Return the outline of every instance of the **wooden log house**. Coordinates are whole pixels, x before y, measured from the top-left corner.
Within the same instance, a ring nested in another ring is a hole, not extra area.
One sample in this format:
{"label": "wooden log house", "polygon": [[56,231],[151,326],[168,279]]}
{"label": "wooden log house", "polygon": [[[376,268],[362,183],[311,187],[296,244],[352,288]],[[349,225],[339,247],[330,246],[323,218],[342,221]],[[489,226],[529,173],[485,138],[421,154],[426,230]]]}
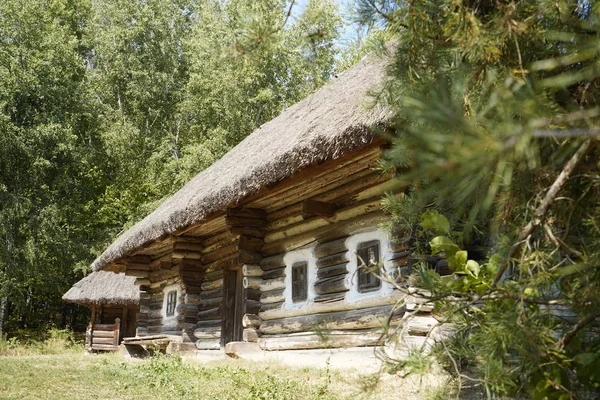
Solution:
{"label": "wooden log house", "polygon": [[86,347],[87,351],[106,350],[112,351],[117,350],[123,338],[129,336],[135,336],[136,330],[140,296],[139,289],[135,282],[135,278],[121,274],[117,274],[107,271],[93,272],[76,283],[62,298],[65,301],[85,306],[91,309],[90,320],[86,334]]}
{"label": "wooden log house", "polygon": [[122,273],[135,278],[140,291],[140,310],[137,321],[137,335],[179,335],[184,345],[200,350],[219,350],[233,342],[255,342],[265,351],[378,345],[383,321],[391,317],[392,324],[400,324],[405,316],[405,308],[393,312],[394,305],[402,295],[390,284],[360,267],[363,263],[381,265],[386,271],[394,272],[405,266],[409,255],[407,241],[391,241],[388,232],[379,226],[388,220],[381,208],[381,198],[391,179],[377,168],[384,141],[376,137],[372,128],[387,126],[392,113],[383,107],[367,107],[367,91],[381,84],[385,74],[386,59],[371,55],[302,101],[283,111],[278,117],[263,125],[213,165],[199,174],[153,212],[118,238],[93,264],[94,269]]}

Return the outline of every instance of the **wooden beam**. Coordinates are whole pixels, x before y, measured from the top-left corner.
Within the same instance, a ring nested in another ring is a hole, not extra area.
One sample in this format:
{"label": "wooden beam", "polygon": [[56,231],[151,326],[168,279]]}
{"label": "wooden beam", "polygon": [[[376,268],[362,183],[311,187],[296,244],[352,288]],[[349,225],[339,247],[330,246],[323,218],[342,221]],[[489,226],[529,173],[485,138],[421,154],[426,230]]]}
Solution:
{"label": "wooden beam", "polygon": [[303,219],[307,219],[315,216],[328,217],[332,217],[335,213],[338,207],[332,203],[309,199],[302,202],[302,215]]}

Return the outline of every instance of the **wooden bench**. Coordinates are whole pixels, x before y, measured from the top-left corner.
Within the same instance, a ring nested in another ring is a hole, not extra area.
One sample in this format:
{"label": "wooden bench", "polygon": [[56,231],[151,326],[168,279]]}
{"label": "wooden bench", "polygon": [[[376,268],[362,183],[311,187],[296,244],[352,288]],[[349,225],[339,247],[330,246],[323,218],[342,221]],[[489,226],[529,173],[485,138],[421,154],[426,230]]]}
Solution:
{"label": "wooden bench", "polygon": [[86,349],[89,351],[95,351],[99,350],[106,351],[117,351],[119,348],[120,324],[120,319],[116,318],[114,324],[97,324],[89,323],[86,333]]}
{"label": "wooden bench", "polygon": [[168,335],[148,335],[150,336],[132,337],[123,338],[122,344],[126,347],[129,354],[133,354],[144,355],[142,354],[150,355],[156,352],[165,353],[167,348],[170,343],[181,343],[182,339],[180,336]]}

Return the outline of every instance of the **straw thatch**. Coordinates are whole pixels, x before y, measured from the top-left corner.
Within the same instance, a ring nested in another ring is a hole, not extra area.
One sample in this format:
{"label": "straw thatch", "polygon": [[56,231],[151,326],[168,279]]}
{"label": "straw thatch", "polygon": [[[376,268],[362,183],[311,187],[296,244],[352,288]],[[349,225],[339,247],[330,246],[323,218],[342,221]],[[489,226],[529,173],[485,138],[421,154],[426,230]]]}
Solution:
{"label": "straw thatch", "polygon": [[139,288],[134,283],[137,278],[120,274],[103,271],[93,272],[73,285],[69,291],[63,295],[62,300],[90,307],[93,305],[115,305],[126,306],[139,304]]}
{"label": "straw thatch", "polygon": [[135,249],[164,236],[190,225],[199,223],[209,215],[241,200],[265,186],[289,177],[310,164],[336,158],[349,151],[371,142],[374,136],[369,128],[387,122],[391,115],[390,111],[382,107],[366,107],[368,100],[367,91],[381,82],[384,75],[387,60],[371,54],[305,99],[283,111],[280,115],[259,128],[214,164],[196,176],[175,194],[164,202],[153,212],[119,237],[93,264],[94,270],[99,270]]}

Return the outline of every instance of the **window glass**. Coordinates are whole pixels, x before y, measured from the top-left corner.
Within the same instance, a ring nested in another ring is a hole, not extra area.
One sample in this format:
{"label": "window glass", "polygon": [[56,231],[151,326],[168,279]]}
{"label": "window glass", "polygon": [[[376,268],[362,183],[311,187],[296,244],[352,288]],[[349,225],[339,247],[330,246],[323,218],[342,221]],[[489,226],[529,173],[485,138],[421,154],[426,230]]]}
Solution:
{"label": "window glass", "polygon": [[172,291],[167,294],[167,297],[166,316],[172,316],[176,313],[175,312],[177,297],[177,291]]}
{"label": "window glass", "polygon": [[295,302],[305,301],[308,296],[308,287],[307,266],[307,262],[297,262],[292,265],[292,301]]}
{"label": "window glass", "polygon": [[377,271],[380,260],[379,257],[379,241],[371,241],[360,243],[357,247],[358,284],[358,292],[365,292],[379,289],[381,286],[381,281],[372,271]]}

